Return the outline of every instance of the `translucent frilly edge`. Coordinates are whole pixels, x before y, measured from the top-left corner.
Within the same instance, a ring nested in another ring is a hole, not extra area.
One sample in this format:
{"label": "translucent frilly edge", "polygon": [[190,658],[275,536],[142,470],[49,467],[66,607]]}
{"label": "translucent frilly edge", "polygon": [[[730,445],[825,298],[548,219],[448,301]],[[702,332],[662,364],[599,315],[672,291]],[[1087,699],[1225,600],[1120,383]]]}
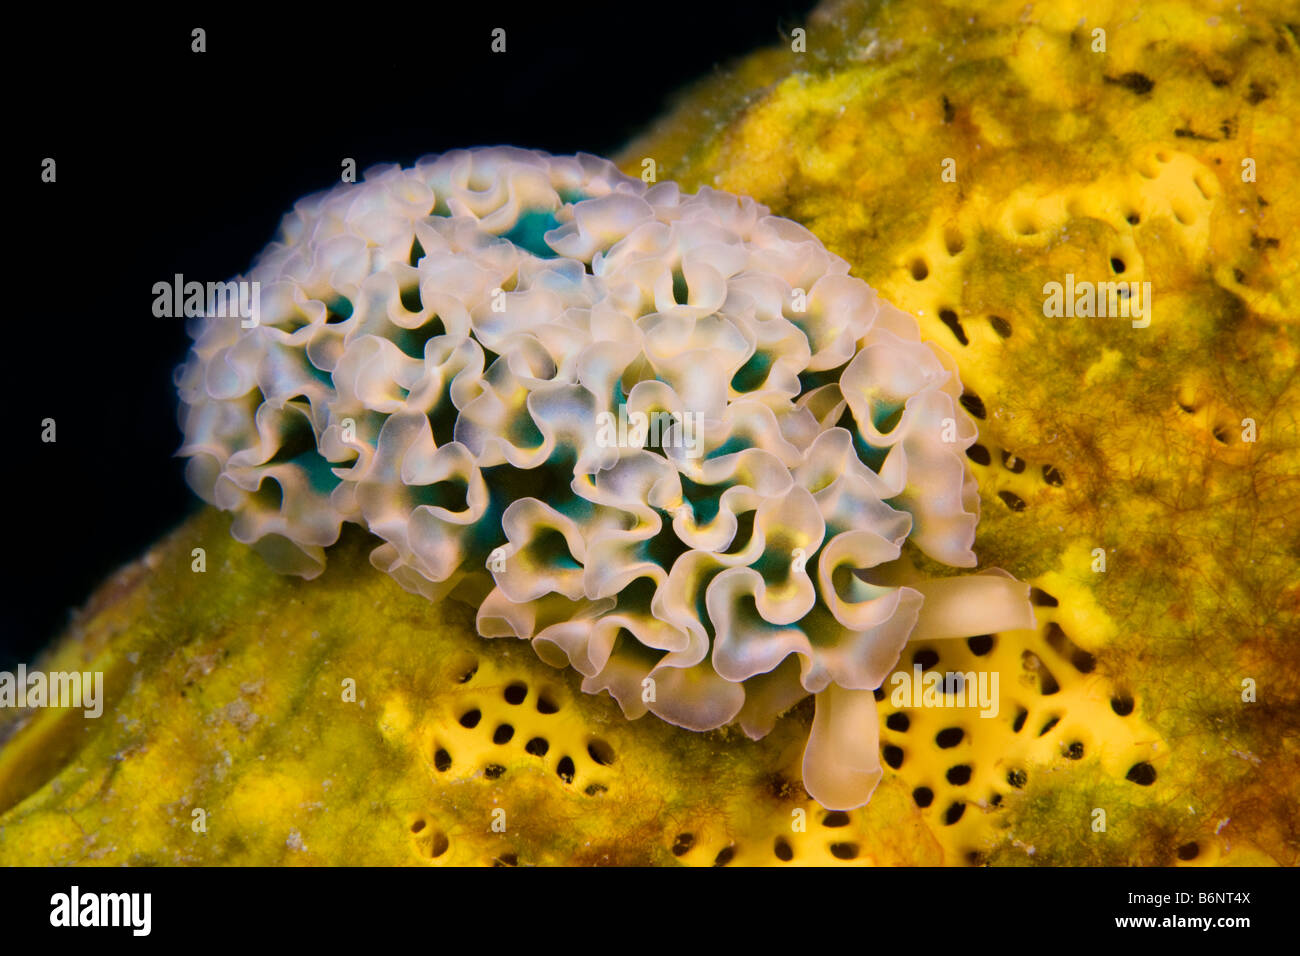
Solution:
{"label": "translucent frilly edge", "polygon": [[261,283],[259,324],[213,314],[191,320],[192,351],[176,375],[188,481],[203,499],[233,514],[233,534],[284,572],[314,578],[347,521],[380,538],[371,561],[406,588],[434,599],[449,594],[476,601],[481,635],[529,639],[543,661],[580,671],[586,692],[608,691],[631,719],[647,713],[698,732],[736,722],[754,739],[771,731],[778,716],[811,693],[817,702],[802,772],[809,794],[829,809],[865,804],[881,776],[873,696],[911,639],[964,636],[1033,625],[1026,586],[997,571],[926,581],[898,574],[904,541],[953,568],[971,568],[979,498],[964,453],[976,437],[952,358],[920,338],[914,318],[882,300],[807,230],[749,199],[705,188],[686,196],[671,182],[647,186],[599,158],[490,147],[367,170],[364,180],[302,198],[242,281]]}

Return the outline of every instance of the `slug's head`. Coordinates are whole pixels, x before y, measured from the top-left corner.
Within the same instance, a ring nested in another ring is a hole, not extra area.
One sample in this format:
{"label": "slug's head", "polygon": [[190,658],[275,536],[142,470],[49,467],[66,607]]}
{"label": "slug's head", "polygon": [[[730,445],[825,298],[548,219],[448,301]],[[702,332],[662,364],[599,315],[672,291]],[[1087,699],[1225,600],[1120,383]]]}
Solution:
{"label": "slug's head", "polygon": [[[371,561],[407,588],[435,599],[452,592],[477,601],[480,634],[530,639],[542,660],[580,671],[586,692],[609,691],[630,718],[649,712],[701,732],[733,722],[759,738],[798,700],[816,694],[816,715],[804,762],[804,783],[817,801],[837,810],[864,804],[880,776],[873,696],[910,638],[955,636],[940,589],[910,573],[904,544],[952,567],[971,567],[979,498],[963,454],[977,433],[958,403],[961,387],[951,358],[920,340],[915,320],[882,300],[807,230],[754,202],[705,188],[686,196],[671,182],[648,187],[602,160],[501,148],[447,153],[404,169],[389,167],[299,202],[243,280],[258,294],[257,319],[209,314],[192,321],[193,350],[177,374],[188,481],[200,496],[234,515],[233,533],[283,571],[314,578],[345,521],[361,525],[382,540]],[[997,574],[962,579],[966,635],[1025,625],[1027,589]]]}

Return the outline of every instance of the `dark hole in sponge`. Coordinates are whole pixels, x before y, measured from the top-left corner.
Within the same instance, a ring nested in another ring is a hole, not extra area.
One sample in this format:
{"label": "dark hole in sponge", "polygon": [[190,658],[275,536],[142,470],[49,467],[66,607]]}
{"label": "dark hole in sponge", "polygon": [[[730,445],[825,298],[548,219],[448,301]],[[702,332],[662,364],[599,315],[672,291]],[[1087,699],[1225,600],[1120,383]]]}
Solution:
{"label": "dark hole in sponge", "polygon": [[845,811],[831,811],[826,814],[821,821],[823,826],[829,828],[837,828],[847,826],[850,822],[850,817]]}
{"label": "dark hole in sponge", "polygon": [[682,833],[677,836],[671,849],[674,856],[681,856],[688,852],[693,847],[694,841],[693,833]]}
{"label": "dark hole in sponge", "polygon": [[960,820],[964,812],[965,804],[961,802],[955,802],[948,807],[944,814],[944,825],[952,825]]}
{"label": "dark hole in sponge", "polygon": [[1155,83],[1143,73],[1132,71],[1121,74],[1115,78],[1105,77],[1106,81],[1120,86],[1138,95],[1143,95],[1150,92],[1154,87]]}
{"label": "dark hole in sponge", "polygon": [[1131,767],[1126,775],[1126,779],[1141,786],[1149,786],[1154,783],[1157,777],[1156,771],[1152,765],[1146,762],[1139,762]]}
{"label": "dark hole in sponge", "polygon": [[830,847],[830,852],[835,858],[843,860],[850,860],[855,859],[858,855],[859,849],[857,844],[848,842],[833,843]]}
{"label": "dark hole in sponge", "polygon": [[734,846],[728,846],[719,851],[714,861],[713,865],[718,867],[725,866],[734,858],[735,852]]}
{"label": "dark hole in sponge", "polygon": [[481,718],[481,712],[477,707],[464,713],[459,719],[460,725],[466,728],[474,728],[479,722]]}
{"label": "dark hole in sponge", "polygon": [[966,456],[977,464],[985,466],[991,464],[991,457],[989,451],[982,445],[977,443],[970,446],[966,451]]}
{"label": "dark hole in sponge", "polygon": [[521,704],[527,695],[528,689],[526,684],[519,682],[515,682],[506,687],[504,694],[504,698],[506,702],[512,705],[516,705]]}
{"label": "dark hole in sponge", "polygon": [[969,344],[969,340],[965,332],[955,311],[954,310],[945,308],[940,310],[939,315],[940,321],[947,326],[957,340],[964,346]]}
{"label": "dark hole in sponge", "polygon": [[1026,502],[1020,497],[1009,491],[1004,490],[998,492],[999,499],[1011,510],[1015,512],[1022,512],[1026,510],[1027,506]]}
{"label": "dark hole in sponge", "polygon": [[783,862],[787,862],[793,859],[793,851],[788,841],[783,837],[776,837],[774,844],[774,855]]}
{"label": "dark hole in sponge", "polygon": [[936,745],[943,749],[948,749],[957,746],[964,738],[964,732],[961,728],[953,727],[942,729],[935,737]]}
{"label": "dark hole in sponge", "polygon": [[932,804],[934,796],[933,792],[930,788],[922,786],[914,789],[912,795],[914,801],[918,807],[923,808],[929,807]]}
{"label": "dark hole in sponge", "polygon": [[599,739],[594,739],[588,743],[588,755],[598,764],[604,766],[614,763],[615,759],[615,754],[613,748],[606,741]]}
{"label": "dark hole in sponge", "polygon": [[972,770],[970,766],[962,764],[949,768],[946,774],[946,778],[951,785],[958,786],[964,785],[970,781]]}
{"label": "dark hole in sponge", "polygon": [[[946,94],[941,97],[943,112],[943,122],[947,124],[951,123],[955,117],[955,109]],[[957,247],[954,252],[952,241],[949,241],[949,254],[954,255],[961,251],[960,242],[958,242]]]}
{"label": "dark hole in sponge", "polygon": [[532,755],[540,757],[545,756],[549,749],[549,743],[545,738],[535,737],[529,740],[525,746],[525,751]]}
{"label": "dark hole in sponge", "polygon": [[434,763],[435,769],[439,772],[445,772],[450,768],[452,761],[451,757],[447,750],[440,748],[434,753]]}
{"label": "dark hole in sponge", "polygon": [[514,728],[508,724],[500,724],[495,730],[493,736],[493,743],[500,745],[507,743],[511,740],[514,734]]}
{"label": "dark hole in sponge", "polygon": [[1199,847],[1197,843],[1193,841],[1180,846],[1177,851],[1177,855],[1180,860],[1189,861],[1196,858],[1199,853]]}
{"label": "dark hole in sponge", "polygon": [[916,652],[913,656],[913,663],[921,666],[923,670],[929,669],[935,666],[939,662],[939,657],[938,653],[931,649],[923,649]]}
{"label": "dark hole in sponge", "polygon": [[910,725],[910,721],[906,714],[896,712],[889,715],[886,719],[886,727],[891,730],[898,732],[906,732]]}
{"label": "dark hole in sponge", "polygon": [[435,858],[444,854],[449,849],[449,840],[445,834],[441,832],[436,832],[433,837],[432,845],[430,849],[430,855]]}
{"label": "dark hole in sponge", "polygon": [[886,745],[882,750],[883,759],[887,765],[894,769],[898,769],[902,764],[904,760],[904,753],[902,749],[895,745]]}
{"label": "dark hole in sponge", "polygon": [[1112,709],[1118,716],[1128,716],[1134,711],[1134,702],[1131,696],[1125,695],[1121,695],[1111,698],[1111,705]]}
{"label": "dark hole in sponge", "polygon": [[960,401],[961,405],[974,417],[981,420],[985,419],[986,415],[986,410],[983,401],[977,394],[970,392],[966,392],[961,396]]}
{"label": "dark hole in sponge", "polygon": [[1039,606],[1055,607],[1059,606],[1059,601],[1054,596],[1043,590],[1037,587],[1031,587],[1030,592],[1030,599],[1033,604]]}
{"label": "dark hole in sponge", "polygon": [[1046,641],[1053,649],[1062,654],[1068,654],[1068,650],[1072,645],[1059,623],[1053,621],[1048,624],[1045,636]]}
{"label": "dark hole in sponge", "polygon": [[967,643],[972,653],[978,656],[984,656],[992,650],[994,645],[994,637],[991,635],[978,635],[967,638]]}
{"label": "dark hole in sponge", "polygon": [[562,757],[557,766],[557,775],[566,783],[572,783],[576,770],[573,760],[568,756]]}

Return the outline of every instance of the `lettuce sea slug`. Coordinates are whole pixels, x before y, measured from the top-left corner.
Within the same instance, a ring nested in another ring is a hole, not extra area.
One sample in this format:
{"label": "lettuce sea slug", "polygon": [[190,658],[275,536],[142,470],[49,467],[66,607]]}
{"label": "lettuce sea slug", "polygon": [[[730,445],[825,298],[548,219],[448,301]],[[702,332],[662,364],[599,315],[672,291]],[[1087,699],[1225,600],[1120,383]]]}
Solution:
{"label": "lettuce sea slug", "polygon": [[370,561],[413,593],[471,601],[481,636],[527,638],[542,661],[581,672],[584,692],[609,691],[630,719],[646,713],[699,732],[736,722],[753,739],[769,733],[780,715],[811,693],[817,709],[803,759],[804,786],[827,809],[866,804],[881,776],[874,691],[894,668],[906,643],[1034,626],[1027,587],[999,570],[935,578],[916,571],[915,553],[952,568],[972,568],[979,496],[964,453],[976,439],[952,358],[920,337],[915,319],[881,299],[809,231],[752,200],[705,188],[689,196],[669,182],[648,186],[602,160],[493,147],[369,170],[364,180],[303,198],[242,280],[261,287],[258,322],[212,314],[191,320],[192,351],[176,376],[189,484],[207,501],[233,514],[232,533],[283,573],[319,576],[345,521],[362,526],[379,540]]}

